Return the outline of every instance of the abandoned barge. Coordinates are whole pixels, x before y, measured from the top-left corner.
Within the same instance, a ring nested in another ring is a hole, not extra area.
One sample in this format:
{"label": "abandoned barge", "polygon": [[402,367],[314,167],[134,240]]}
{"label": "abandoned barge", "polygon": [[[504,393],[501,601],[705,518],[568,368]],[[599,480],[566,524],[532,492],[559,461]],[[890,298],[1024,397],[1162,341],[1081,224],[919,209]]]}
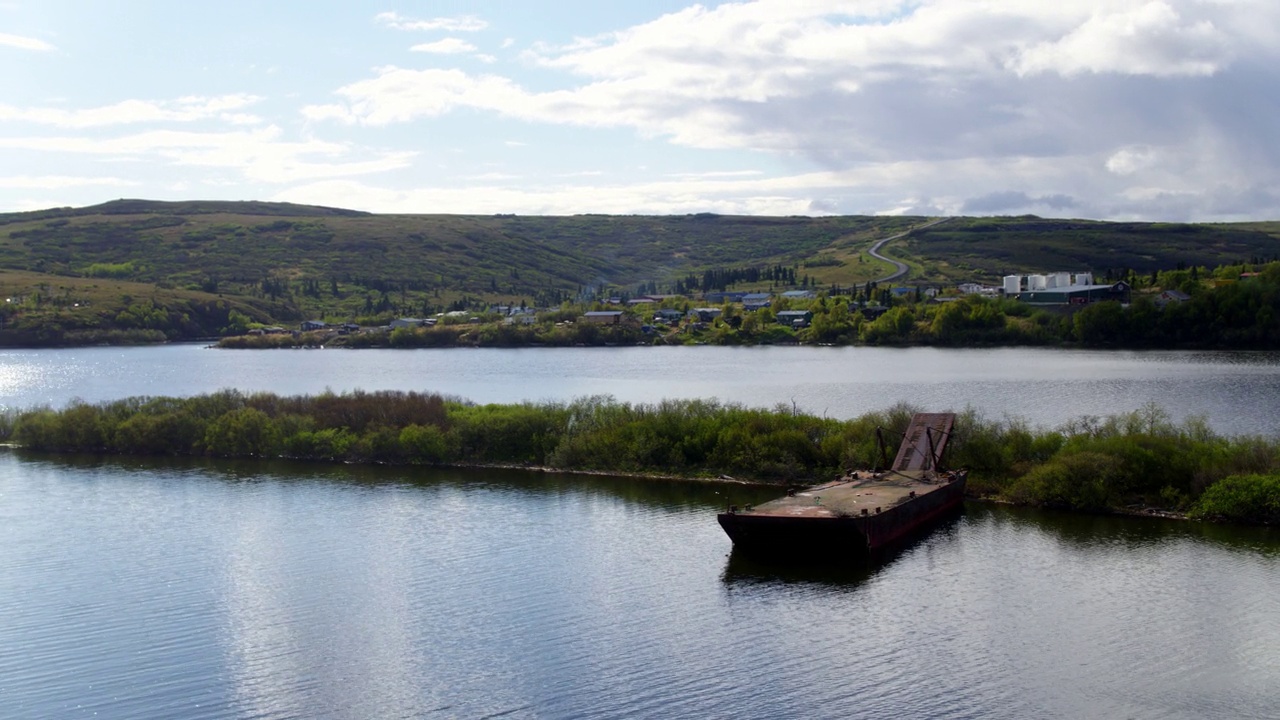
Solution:
{"label": "abandoned barge", "polygon": [[800,555],[837,558],[864,556],[893,548],[902,541],[926,529],[961,507],[966,479],[965,471],[943,471],[940,464],[956,417],[951,413],[916,413],[912,419],[893,463],[884,471],[854,471],[837,480],[798,491],[756,506],[732,507],[717,517],[736,549],[753,555],[787,557]]}

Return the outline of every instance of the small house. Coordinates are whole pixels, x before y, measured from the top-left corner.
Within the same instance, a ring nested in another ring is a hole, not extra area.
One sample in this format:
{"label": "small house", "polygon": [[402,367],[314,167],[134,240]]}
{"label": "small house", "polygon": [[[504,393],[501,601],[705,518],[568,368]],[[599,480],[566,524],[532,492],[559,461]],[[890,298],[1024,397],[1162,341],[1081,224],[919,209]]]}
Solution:
{"label": "small house", "polygon": [[303,332],[309,332],[327,329],[327,325],[325,322],[317,320],[309,320],[307,321],[303,321],[300,325],[300,330]]}
{"label": "small house", "polygon": [[799,328],[808,327],[812,321],[813,313],[806,310],[785,310],[779,311],[776,315],[776,319],[778,323],[791,327]]}
{"label": "small house", "polygon": [[1155,299],[1155,304],[1161,308],[1169,304],[1179,304],[1190,300],[1191,296],[1184,292],[1174,289],[1161,292]]}
{"label": "small house", "polygon": [[745,310],[757,310],[771,306],[771,295],[768,293],[747,293],[742,298],[742,305]]}
{"label": "small house", "polygon": [[811,290],[792,290],[781,293],[781,297],[791,300],[795,300],[812,299],[816,298],[816,293]]}
{"label": "small house", "polygon": [[585,313],[583,317],[587,322],[606,325],[614,325],[622,323],[623,311],[590,311]]}
{"label": "small house", "polygon": [[859,307],[855,304],[851,304],[849,308],[850,312],[860,312],[866,320],[874,320],[885,314],[890,309],[882,305],[868,305],[863,307]]}

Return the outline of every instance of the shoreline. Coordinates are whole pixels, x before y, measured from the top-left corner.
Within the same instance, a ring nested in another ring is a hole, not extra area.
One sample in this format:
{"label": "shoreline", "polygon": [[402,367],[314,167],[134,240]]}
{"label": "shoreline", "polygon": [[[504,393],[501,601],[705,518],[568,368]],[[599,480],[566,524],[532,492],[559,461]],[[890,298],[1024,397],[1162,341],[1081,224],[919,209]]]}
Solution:
{"label": "shoreline", "polygon": [[[649,473],[576,468],[568,469],[542,465],[526,465],[511,463],[443,463],[426,465],[406,463],[364,463],[353,461],[336,461],[283,456],[272,458],[216,458],[189,456],[162,456],[198,459],[281,461],[359,466],[380,465],[388,467],[409,468],[451,469],[472,471],[497,470],[549,474],[662,482],[679,482],[772,489],[784,492],[789,488],[801,488],[830,482],[817,479],[799,483],[782,483],[725,476],[692,476],[667,473]],[[1156,519],[1190,522],[1203,522],[1216,525],[1251,527],[1271,527],[1271,525],[1192,519],[1185,513],[1153,507],[1135,508],[1112,508],[1102,511],[1089,511],[1024,504],[993,496],[966,493],[963,501],[1077,515],[1085,515]],[[37,453],[43,455],[86,455],[86,453],[67,453],[28,449],[14,442],[0,442],[0,451]],[[102,458],[143,457],[157,457],[151,456],[108,454],[93,454]]]}

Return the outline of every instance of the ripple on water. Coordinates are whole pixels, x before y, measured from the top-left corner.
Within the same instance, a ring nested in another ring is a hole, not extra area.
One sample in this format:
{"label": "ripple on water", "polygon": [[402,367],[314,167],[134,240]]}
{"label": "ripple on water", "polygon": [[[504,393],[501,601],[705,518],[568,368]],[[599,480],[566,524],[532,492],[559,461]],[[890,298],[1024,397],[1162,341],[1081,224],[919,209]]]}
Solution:
{"label": "ripple on water", "polygon": [[657,486],[616,479],[298,466],[294,475],[273,468],[247,480],[245,464],[148,467],[145,462],[80,464],[0,456],[0,694],[6,717],[322,717],[772,717],[1137,718],[1264,717],[1274,709],[1280,672],[1273,650],[1280,641],[1280,540],[1262,531],[1200,533],[1193,525],[1062,516],[977,506],[879,568],[841,572],[768,568],[735,557],[714,519],[720,488]]}

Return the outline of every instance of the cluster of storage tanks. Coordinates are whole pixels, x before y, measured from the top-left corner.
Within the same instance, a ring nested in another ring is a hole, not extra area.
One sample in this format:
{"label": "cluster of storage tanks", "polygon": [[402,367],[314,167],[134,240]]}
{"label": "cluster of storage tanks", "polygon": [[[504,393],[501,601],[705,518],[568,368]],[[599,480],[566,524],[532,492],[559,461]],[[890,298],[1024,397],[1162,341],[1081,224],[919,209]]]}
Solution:
{"label": "cluster of storage tanks", "polygon": [[1003,290],[1006,295],[1027,292],[1042,291],[1065,288],[1075,286],[1089,286],[1093,285],[1092,273],[1076,273],[1058,272],[1060,273],[1029,275],[1009,275],[1003,277]]}

